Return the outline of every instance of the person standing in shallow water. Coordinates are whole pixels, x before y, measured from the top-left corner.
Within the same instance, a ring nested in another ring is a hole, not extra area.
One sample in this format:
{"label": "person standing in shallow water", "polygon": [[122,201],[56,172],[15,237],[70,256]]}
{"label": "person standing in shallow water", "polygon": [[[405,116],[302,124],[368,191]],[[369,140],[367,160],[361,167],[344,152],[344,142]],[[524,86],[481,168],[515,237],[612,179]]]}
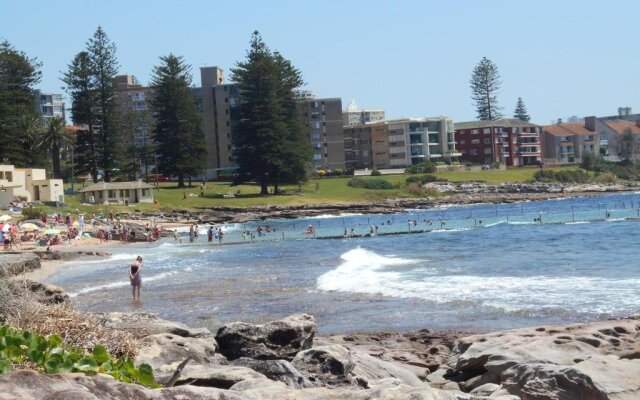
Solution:
{"label": "person standing in shallow water", "polygon": [[142,283],[141,280],[142,258],[141,256],[138,256],[135,261],[131,264],[129,273],[130,281],[132,288],[133,300],[140,299],[140,292]]}

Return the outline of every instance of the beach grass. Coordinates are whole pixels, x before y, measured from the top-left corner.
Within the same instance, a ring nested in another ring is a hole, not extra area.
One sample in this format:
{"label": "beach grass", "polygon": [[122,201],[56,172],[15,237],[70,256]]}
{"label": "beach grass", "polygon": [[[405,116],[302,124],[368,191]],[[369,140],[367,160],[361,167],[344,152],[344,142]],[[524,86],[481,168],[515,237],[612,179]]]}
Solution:
{"label": "beach grass", "polygon": [[[193,181],[193,187],[178,188],[176,182],[159,182],[159,190],[154,190],[154,195],[159,204],[111,205],[90,205],[82,204],[80,194],[66,195],[65,199],[67,207],[63,212],[83,212],[87,213],[102,211],[139,211],[146,212],[155,211],[188,210],[192,211],[203,208],[214,207],[290,206],[365,203],[397,198],[414,198],[420,196],[406,190],[404,183],[409,175],[404,174],[373,177],[358,177],[358,179],[383,179],[395,185],[394,189],[376,190],[350,187],[349,183],[354,177],[336,177],[314,178],[304,185],[287,185],[280,187],[284,194],[278,195],[260,196],[260,186],[251,184],[235,185],[229,182],[206,182],[206,189],[200,190],[200,181]],[[489,184],[528,182],[532,180],[535,173],[540,168],[508,168],[504,170],[476,171],[446,171],[435,173],[436,177],[453,182],[481,182]],[[546,168],[556,170],[577,168],[577,166]],[[74,189],[79,190],[82,185],[76,184]],[[435,193],[426,193],[432,197]],[[65,187],[71,187],[67,183]]]}

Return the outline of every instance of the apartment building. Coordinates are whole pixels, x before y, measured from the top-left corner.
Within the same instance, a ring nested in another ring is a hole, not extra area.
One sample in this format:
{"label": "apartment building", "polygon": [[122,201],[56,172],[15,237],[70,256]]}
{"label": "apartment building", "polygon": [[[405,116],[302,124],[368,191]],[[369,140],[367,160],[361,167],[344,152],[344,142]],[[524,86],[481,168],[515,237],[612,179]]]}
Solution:
{"label": "apartment building", "polygon": [[149,146],[153,143],[152,134],[154,127],[154,123],[149,103],[151,92],[151,88],[141,85],[133,75],[119,75],[114,78],[114,84],[118,98],[118,106],[120,106],[122,135],[124,146],[127,148],[132,146],[142,148]]}
{"label": "apartment building", "polygon": [[621,149],[619,139],[624,133],[629,132],[635,137],[640,139],[640,121],[618,120],[607,120],[591,116],[585,118],[584,124],[585,128],[598,136],[600,147],[600,154],[609,157],[616,162]]}
{"label": "apartment building", "polygon": [[490,164],[494,162],[499,162],[511,166],[522,166],[538,164],[542,161],[542,152],[540,138],[541,126],[517,119],[500,119],[492,121],[475,121],[455,123],[455,140],[463,160],[479,164]]}
{"label": "apartment building", "polygon": [[345,168],[345,143],[342,121],[342,100],[339,98],[318,98],[306,96],[304,97],[298,97],[298,109],[305,126],[309,133],[310,141],[312,148],[312,165],[313,169],[328,169],[332,170]]}
{"label": "apartment building", "polygon": [[25,200],[29,202],[42,202],[55,201],[64,203],[64,188],[62,179],[47,179],[45,169],[24,169],[16,168],[12,165],[0,165],[0,208],[6,208],[10,202],[18,200]]}
{"label": "apartment building", "polygon": [[580,162],[582,157],[586,153],[600,154],[600,147],[599,134],[586,128],[584,123],[557,123],[559,124],[544,126],[542,129],[542,137],[544,161],[545,164]]}
{"label": "apartment building", "polygon": [[346,109],[342,112],[344,126],[355,126],[370,123],[382,121],[385,119],[385,114],[384,110],[374,109],[359,109],[355,100],[351,100],[348,105]]}
{"label": "apartment building", "polygon": [[65,120],[65,105],[62,94],[46,93],[42,92],[39,90],[35,90],[34,95],[36,107],[36,112],[41,118],[44,126],[46,125],[49,119],[58,118]]}
{"label": "apartment building", "polygon": [[436,117],[434,118],[410,119],[403,119],[379,122],[363,125],[344,127],[345,147],[347,164],[348,168],[358,169],[369,168],[373,169],[390,168],[403,168],[407,166],[419,164],[425,160],[438,161],[450,160],[461,155],[456,149],[453,120],[446,117]]}
{"label": "apartment building", "polygon": [[201,92],[203,123],[203,129],[207,151],[206,174],[207,179],[216,179],[222,176],[231,176],[234,167],[232,141],[232,135],[236,114],[234,110],[238,103],[238,89],[236,83],[225,83],[224,71],[216,66],[200,68],[201,72]]}

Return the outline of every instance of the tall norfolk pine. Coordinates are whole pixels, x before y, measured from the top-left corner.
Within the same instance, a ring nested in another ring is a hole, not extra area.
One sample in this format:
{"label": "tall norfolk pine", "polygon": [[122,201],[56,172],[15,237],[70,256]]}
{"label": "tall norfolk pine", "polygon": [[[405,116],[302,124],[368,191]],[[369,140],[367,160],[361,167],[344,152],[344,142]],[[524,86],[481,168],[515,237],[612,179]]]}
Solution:
{"label": "tall norfolk pine", "polygon": [[112,173],[118,162],[117,158],[121,146],[119,134],[119,113],[117,107],[117,97],[115,92],[114,79],[118,72],[118,62],[116,56],[116,47],[99,25],[93,36],[87,43],[93,86],[95,90],[95,100],[96,110],[94,122],[94,129],[97,135],[99,166],[104,170],[104,180],[109,183]]}
{"label": "tall norfolk pine", "polygon": [[500,77],[497,66],[490,60],[485,57],[475,66],[470,82],[470,86],[472,91],[472,98],[475,103],[477,113],[477,117],[481,120],[496,120],[502,118],[501,108],[498,105],[497,94],[501,84]]}
{"label": "tall norfolk pine", "polygon": [[69,65],[67,71],[62,78],[66,85],[72,101],[73,120],[75,124],[84,124],[88,125],[88,131],[82,133],[82,138],[78,137],[79,144],[77,155],[78,173],[91,172],[93,179],[97,179],[99,168],[104,172],[104,181],[110,181],[113,171],[117,166],[121,140],[119,130],[119,111],[117,107],[117,98],[113,80],[118,72],[118,62],[116,56],[116,46],[99,26],[93,36],[87,41],[86,50],[77,54]]}
{"label": "tall norfolk pine", "polygon": [[154,67],[151,83],[153,93],[150,104],[154,114],[155,122],[154,137],[158,155],[159,172],[169,175],[174,175],[178,177],[178,187],[184,187],[184,177],[196,175],[204,170],[206,159],[206,146],[195,98],[190,89],[192,78],[189,72],[190,66],[186,64],[182,58],[171,54],[160,58],[161,64]]}
{"label": "tall norfolk pine", "polygon": [[297,112],[293,89],[302,86],[303,82],[300,72],[287,60],[278,53],[272,53],[263,41],[259,33],[254,31],[245,61],[237,63],[232,70],[232,78],[238,85],[240,101],[235,110],[237,123],[233,132],[233,156],[238,168],[236,182],[256,181],[261,187],[261,195],[267,195],[270,183],[276,191],[280,183],[296,182],[306,177],[306,166],[311,157],[310,147]]}

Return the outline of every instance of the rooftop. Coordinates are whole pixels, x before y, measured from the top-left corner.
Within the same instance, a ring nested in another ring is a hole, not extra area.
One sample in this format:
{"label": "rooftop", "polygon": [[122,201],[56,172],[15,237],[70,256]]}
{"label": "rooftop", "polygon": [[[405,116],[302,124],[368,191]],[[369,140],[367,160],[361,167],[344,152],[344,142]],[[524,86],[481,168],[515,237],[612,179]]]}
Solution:
{"label": "rooftop", "polygon": [[489,121],[482,121],[456,122],[454,125],[454,129],[474,129],[494,127],[539,127],[539,125],[517,119],[506,119],[501,119]]}
{"label": "rooftop", "polygon": [[583,123],[572,123],[568,124],[560,124],[544,126],[543,131],[554,136],[580,135],[586,136],[589,135],[594,135],[595,133],[585,128]]}

